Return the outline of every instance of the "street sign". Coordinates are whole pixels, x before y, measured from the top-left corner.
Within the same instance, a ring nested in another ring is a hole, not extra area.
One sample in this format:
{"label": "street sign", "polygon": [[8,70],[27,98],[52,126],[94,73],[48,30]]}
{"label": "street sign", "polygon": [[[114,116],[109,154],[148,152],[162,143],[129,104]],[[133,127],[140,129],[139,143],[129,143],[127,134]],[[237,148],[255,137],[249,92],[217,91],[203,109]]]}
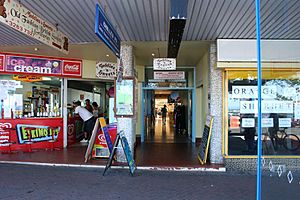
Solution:
{"label": "street sign", "polygon": [[96,7],[95,27],[95,32],[98,37],[107,45],[118,58],[120,58],[120,38],[118,34],[109,21],[104,12],[101,8],[99,4],[97,4]]}

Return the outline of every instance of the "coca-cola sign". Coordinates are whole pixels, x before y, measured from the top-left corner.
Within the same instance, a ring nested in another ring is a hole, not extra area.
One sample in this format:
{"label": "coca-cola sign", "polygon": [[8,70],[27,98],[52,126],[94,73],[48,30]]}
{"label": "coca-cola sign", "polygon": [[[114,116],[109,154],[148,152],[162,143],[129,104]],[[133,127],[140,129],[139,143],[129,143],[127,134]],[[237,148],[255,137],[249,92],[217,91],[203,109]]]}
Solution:
{"label": "coca-cola sign", "polygon": [[0,71],[4,71],[4,64],[5,56],[0,54]]}
{"label": "coca-cola sign", "polygon": [[80,76],[81,76],[81,62],[75,61],[64,61],[63,66],[63,75]]}

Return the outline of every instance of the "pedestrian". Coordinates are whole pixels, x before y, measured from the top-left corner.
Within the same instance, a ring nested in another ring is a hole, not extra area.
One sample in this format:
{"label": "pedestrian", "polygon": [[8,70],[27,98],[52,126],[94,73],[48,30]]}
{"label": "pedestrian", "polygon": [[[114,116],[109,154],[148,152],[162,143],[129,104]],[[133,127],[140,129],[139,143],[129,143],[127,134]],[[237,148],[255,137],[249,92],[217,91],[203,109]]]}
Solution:
{"label": "pedestrian", "polygon": [[93,108],[90,103],[90,101],[91,100],[87,99],[85,101],[86,106],[84,107],[91,113],[93,113]]}
{"label": "pedestrian", "polygon": [[75,109],[74,113],[76,114],[74,115],[79,115],[84,122],[84,136],[86,141],[89,141],[90,137],[91,137],[93,129],[94,129],[95,119],[93,115],[87,109],[83,107],[81,107],[81,102],[79,101],[75,101],[77,102],[73,102],[73,105]]}
{"label": "pedestrian", "polygon": [[168,110],[167,112],[167,107],[165,104],[164,106],[161,110],[162,116],[163,125],[166,125],[166,118],[167,114]]}
{"label": "pedestrian", "polygon": [[103,116],[103,114],[100,108],[97,103],[98,102],[94,102],[92,103],[93,111],[93,116],[96,118]]}

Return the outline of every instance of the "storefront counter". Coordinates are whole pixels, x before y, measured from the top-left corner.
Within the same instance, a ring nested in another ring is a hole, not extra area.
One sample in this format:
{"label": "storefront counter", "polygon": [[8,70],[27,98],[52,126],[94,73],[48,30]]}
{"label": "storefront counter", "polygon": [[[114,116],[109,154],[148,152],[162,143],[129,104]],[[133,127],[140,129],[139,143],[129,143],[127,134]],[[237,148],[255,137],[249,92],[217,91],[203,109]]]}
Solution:
{"label": "storefront counter", "polygon": [[67,138],[68,146],[69,146],[75,143],[80,141],[84,138],[83,125],[83,120],[78,116],[74,116],[76,117],[68,117],[67,125],[68,129],[68,140]]}
{"label": "storefront counter", "polygon": [[38,149],[59,148],[63,147],[63,118],[21,118],[19,119],[0,119],[0,151],[5,151],[10,150],[18,150],[25,151],[29,149]]}

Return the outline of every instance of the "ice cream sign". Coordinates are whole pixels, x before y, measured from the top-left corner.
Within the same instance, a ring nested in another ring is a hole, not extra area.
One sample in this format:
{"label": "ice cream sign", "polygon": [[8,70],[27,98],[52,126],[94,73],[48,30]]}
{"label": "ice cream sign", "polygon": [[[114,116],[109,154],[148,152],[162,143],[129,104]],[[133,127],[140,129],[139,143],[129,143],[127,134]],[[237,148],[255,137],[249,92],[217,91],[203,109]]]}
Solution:
{"label": "ice cream sign", "polygon": [[13,56],[9,55],[7,56],[6,57],[6,62],[5,71],[9,72],[26,73],[26,74],[30,73],[35,74],[41,74],[50,75],[61,74],[62,62],[59,60],[48,59],[42,58],[27,57],[19,56]]}
{"label": "ice cream sign", "polygon": [[4,71],[8,73],[16,74],[37,75],[43,76],[48,75],[52,76],[81,77],[82,66],[82,62],[79,60],[62,59],[37,56],[31,56],[15,54],[5,54],[3,64],[4,62]]}

